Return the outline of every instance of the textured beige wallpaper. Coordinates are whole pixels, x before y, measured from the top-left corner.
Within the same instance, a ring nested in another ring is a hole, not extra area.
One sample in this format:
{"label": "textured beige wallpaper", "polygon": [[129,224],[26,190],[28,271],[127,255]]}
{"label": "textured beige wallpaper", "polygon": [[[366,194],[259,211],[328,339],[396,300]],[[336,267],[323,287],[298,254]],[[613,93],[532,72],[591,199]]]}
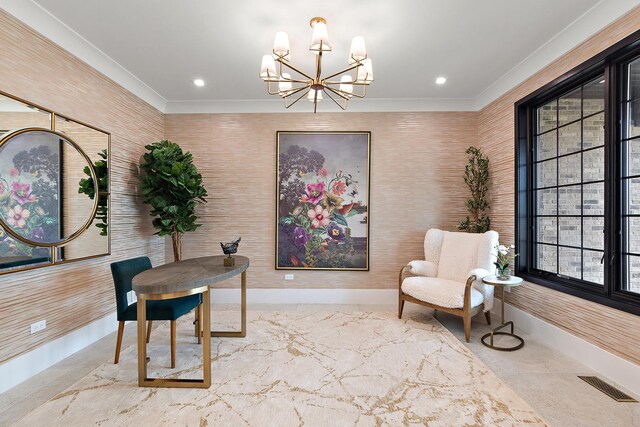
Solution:
{"label": "textured beige wallpaper", "polygon": [[[111,207],[112,256],[0,276],[0,363],[75,330],[115,311],[115,299],[109,264],[116,260],[135,256],[148,255],[156,265],[164,262],[164,240],[152,236],[153,231],[147,218],[147,210],[142,207],[137,197],[137,164],[145,143],[162,138],[164,122],[162,114],[64,50],[31,30],[0,10],[0,45],[3,49],[0,64],[0,90],[28,100],[73,118],[96,126],[112,133]],[[48,328],[31,336],[30,324],[46,318]]]}
{"label": "textured beige wallpaper", "polygon": [[[465,215],[464,200],[468,193],[462,177],[466,161],[465,148],[477,142],[477,113],[469,113],[284,113],[280,114],[199,114],[166,116],[166,136],[194,154],[195,162],[204,177],[204,183],[209,193],[209,203],[199,209],[203,225],[197,232],[186,236],[184,245],[185,257],[221,253],[219,242],[242,236],[239,253],[251,258],[248,286],[252,287],[321,288],[396,288],[399,269],[410,260],[423,258],[422,244],[426,230],[432,226],[452,230]],[[370,240],[370,271],[285,271],[296,275],[294,281],[284,281],[284,271],[274,269],[275,246],[276,134],[277,130],[298,131],[371,131]],[[171,246],[167,244],[167,260],[172,260]]]}
{"label": "textured beige wallpaper", "polygon": [[[480,145],[490,158],[493,184],[491,190],[492,224],[506,243],[513,242],[514,236],[514,103],[549,82],[557,78],[640,28],[640,6],[622,18],[586,41],[485,108],[480,112],[479,125]],[[506,298],[508,302],[528,312],[628,360],[640,364],[640,346],[637,341],[640,336],[640,322],[638,316],[630,314],[533,284],[514,289]]]}

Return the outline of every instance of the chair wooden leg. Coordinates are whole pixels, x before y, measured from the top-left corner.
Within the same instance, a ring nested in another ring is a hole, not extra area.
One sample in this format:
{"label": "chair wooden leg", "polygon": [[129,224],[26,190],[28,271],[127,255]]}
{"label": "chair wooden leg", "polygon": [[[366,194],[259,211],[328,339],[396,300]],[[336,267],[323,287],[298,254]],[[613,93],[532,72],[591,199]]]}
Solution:
{"label": "chair wooden leg", "polygon": [[171,330],[171,369],[175,368],[176,348],[176,322],[177,321],[173,320],[170,322]]}
{"label": "chair wooden leg", "polygon": [[398,318],[401,319],[402,317],[403,310],[405,301],[402,297],[402,295],[400,295],[399,299],[398,314]]}
{"label": "chair wooden leg", "polygon": [[148,322],[147,329],[146,342],[149,343],[151,334],[152,325],[152,321],[150,319]]}
{"label": "chair wooden leg", "polygon": [[463,316],[464,330],[465,338],[466,342],[470,342],[471,321],[471,318],[470,313],[466,312]]}
{"label": "chair wooden leg", "polygon": [[487,311],[483,314],[485,314],[485,317],[488,325],[491,325],[491,315],[490,311]]}
{"label": "chair wooden leg", "polygon": [[120,353],[123,334],[125,323],[124,321],[119,321],[119,322],[116,347],[115,351],[114,364],[118,364],[119,360],[119,355]]}

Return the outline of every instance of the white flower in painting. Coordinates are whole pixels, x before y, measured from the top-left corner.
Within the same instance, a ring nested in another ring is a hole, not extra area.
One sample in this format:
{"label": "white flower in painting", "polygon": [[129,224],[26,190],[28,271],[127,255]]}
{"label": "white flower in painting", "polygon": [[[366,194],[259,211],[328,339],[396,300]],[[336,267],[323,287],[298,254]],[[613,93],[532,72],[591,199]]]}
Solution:
{"label": "white flower in painting", "polygon": [[7,222],[10,226],[14,227],[23,228],[26,226],[26,221],[30,216],[30,211],[26,209],[23,209],[21,205],[16,205],[15,207],[7,210]]}

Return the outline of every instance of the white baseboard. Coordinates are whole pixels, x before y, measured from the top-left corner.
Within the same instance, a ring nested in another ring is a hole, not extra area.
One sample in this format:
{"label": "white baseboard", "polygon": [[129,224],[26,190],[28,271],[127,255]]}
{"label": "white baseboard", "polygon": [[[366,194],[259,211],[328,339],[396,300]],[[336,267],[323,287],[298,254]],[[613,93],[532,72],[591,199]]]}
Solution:
{"label": "white baseboard", "polygon": [[[247,292],[247,304],[263,303],[268,304],[396,304],[398,300],[398,289],[300,289],[296,288],[280,289],[261,289],[249,288]],[[240,289],[213,289],[211,297],[212,303],[239,303]]]}
{"label": "white baseboard", "polygon": [[[640,366],[624,359],[562,329],[509,304],[505,304],[505,316],[507,320],[513,320],[517,329],[522,330],[538,341],[575,359],[588,367],[620,385],[640,397]],[[497,299],[492,310],[493,314],[499,317],[499,302]]]}
{"label": "white baseboard", "polygon": [[14,358],[0,365],[0,394],[6,391],[73,354],[113,332],[117,329],[116,313],[113,313],[59,338],[45,344],[29,352]]}

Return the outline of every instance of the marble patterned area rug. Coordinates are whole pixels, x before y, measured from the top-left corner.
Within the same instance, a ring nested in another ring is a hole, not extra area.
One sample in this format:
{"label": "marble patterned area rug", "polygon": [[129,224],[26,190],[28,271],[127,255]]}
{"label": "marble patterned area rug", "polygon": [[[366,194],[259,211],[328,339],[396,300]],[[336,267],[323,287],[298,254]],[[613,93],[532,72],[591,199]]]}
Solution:
{"label": "marble patterned area rug", "polygon": [[[186,389],[138,388],[136,345],[123,350],[118,366],[109,360],[65,391],[30,413],[17,424],[23,426],[82,426],[86,425],[117,426],[387,426],[418,425],[441,426],[537,426],[546,424],[535,412],[447,330],[428,314],[411,313],[399,321],[393,313],[377,312],[307,312],[297,311],[269,312],[249,311],[246,339],[212,338],[212,386],[209,390]],[[178,324],[177,369],[169,369],[168,326],[163,325],[154,330],[149,349],[151,376],[200,377],[202,363],[200,346],[196,344],[189,315]],[[238,312],[219,312],[214,316],[237,316]]]}

